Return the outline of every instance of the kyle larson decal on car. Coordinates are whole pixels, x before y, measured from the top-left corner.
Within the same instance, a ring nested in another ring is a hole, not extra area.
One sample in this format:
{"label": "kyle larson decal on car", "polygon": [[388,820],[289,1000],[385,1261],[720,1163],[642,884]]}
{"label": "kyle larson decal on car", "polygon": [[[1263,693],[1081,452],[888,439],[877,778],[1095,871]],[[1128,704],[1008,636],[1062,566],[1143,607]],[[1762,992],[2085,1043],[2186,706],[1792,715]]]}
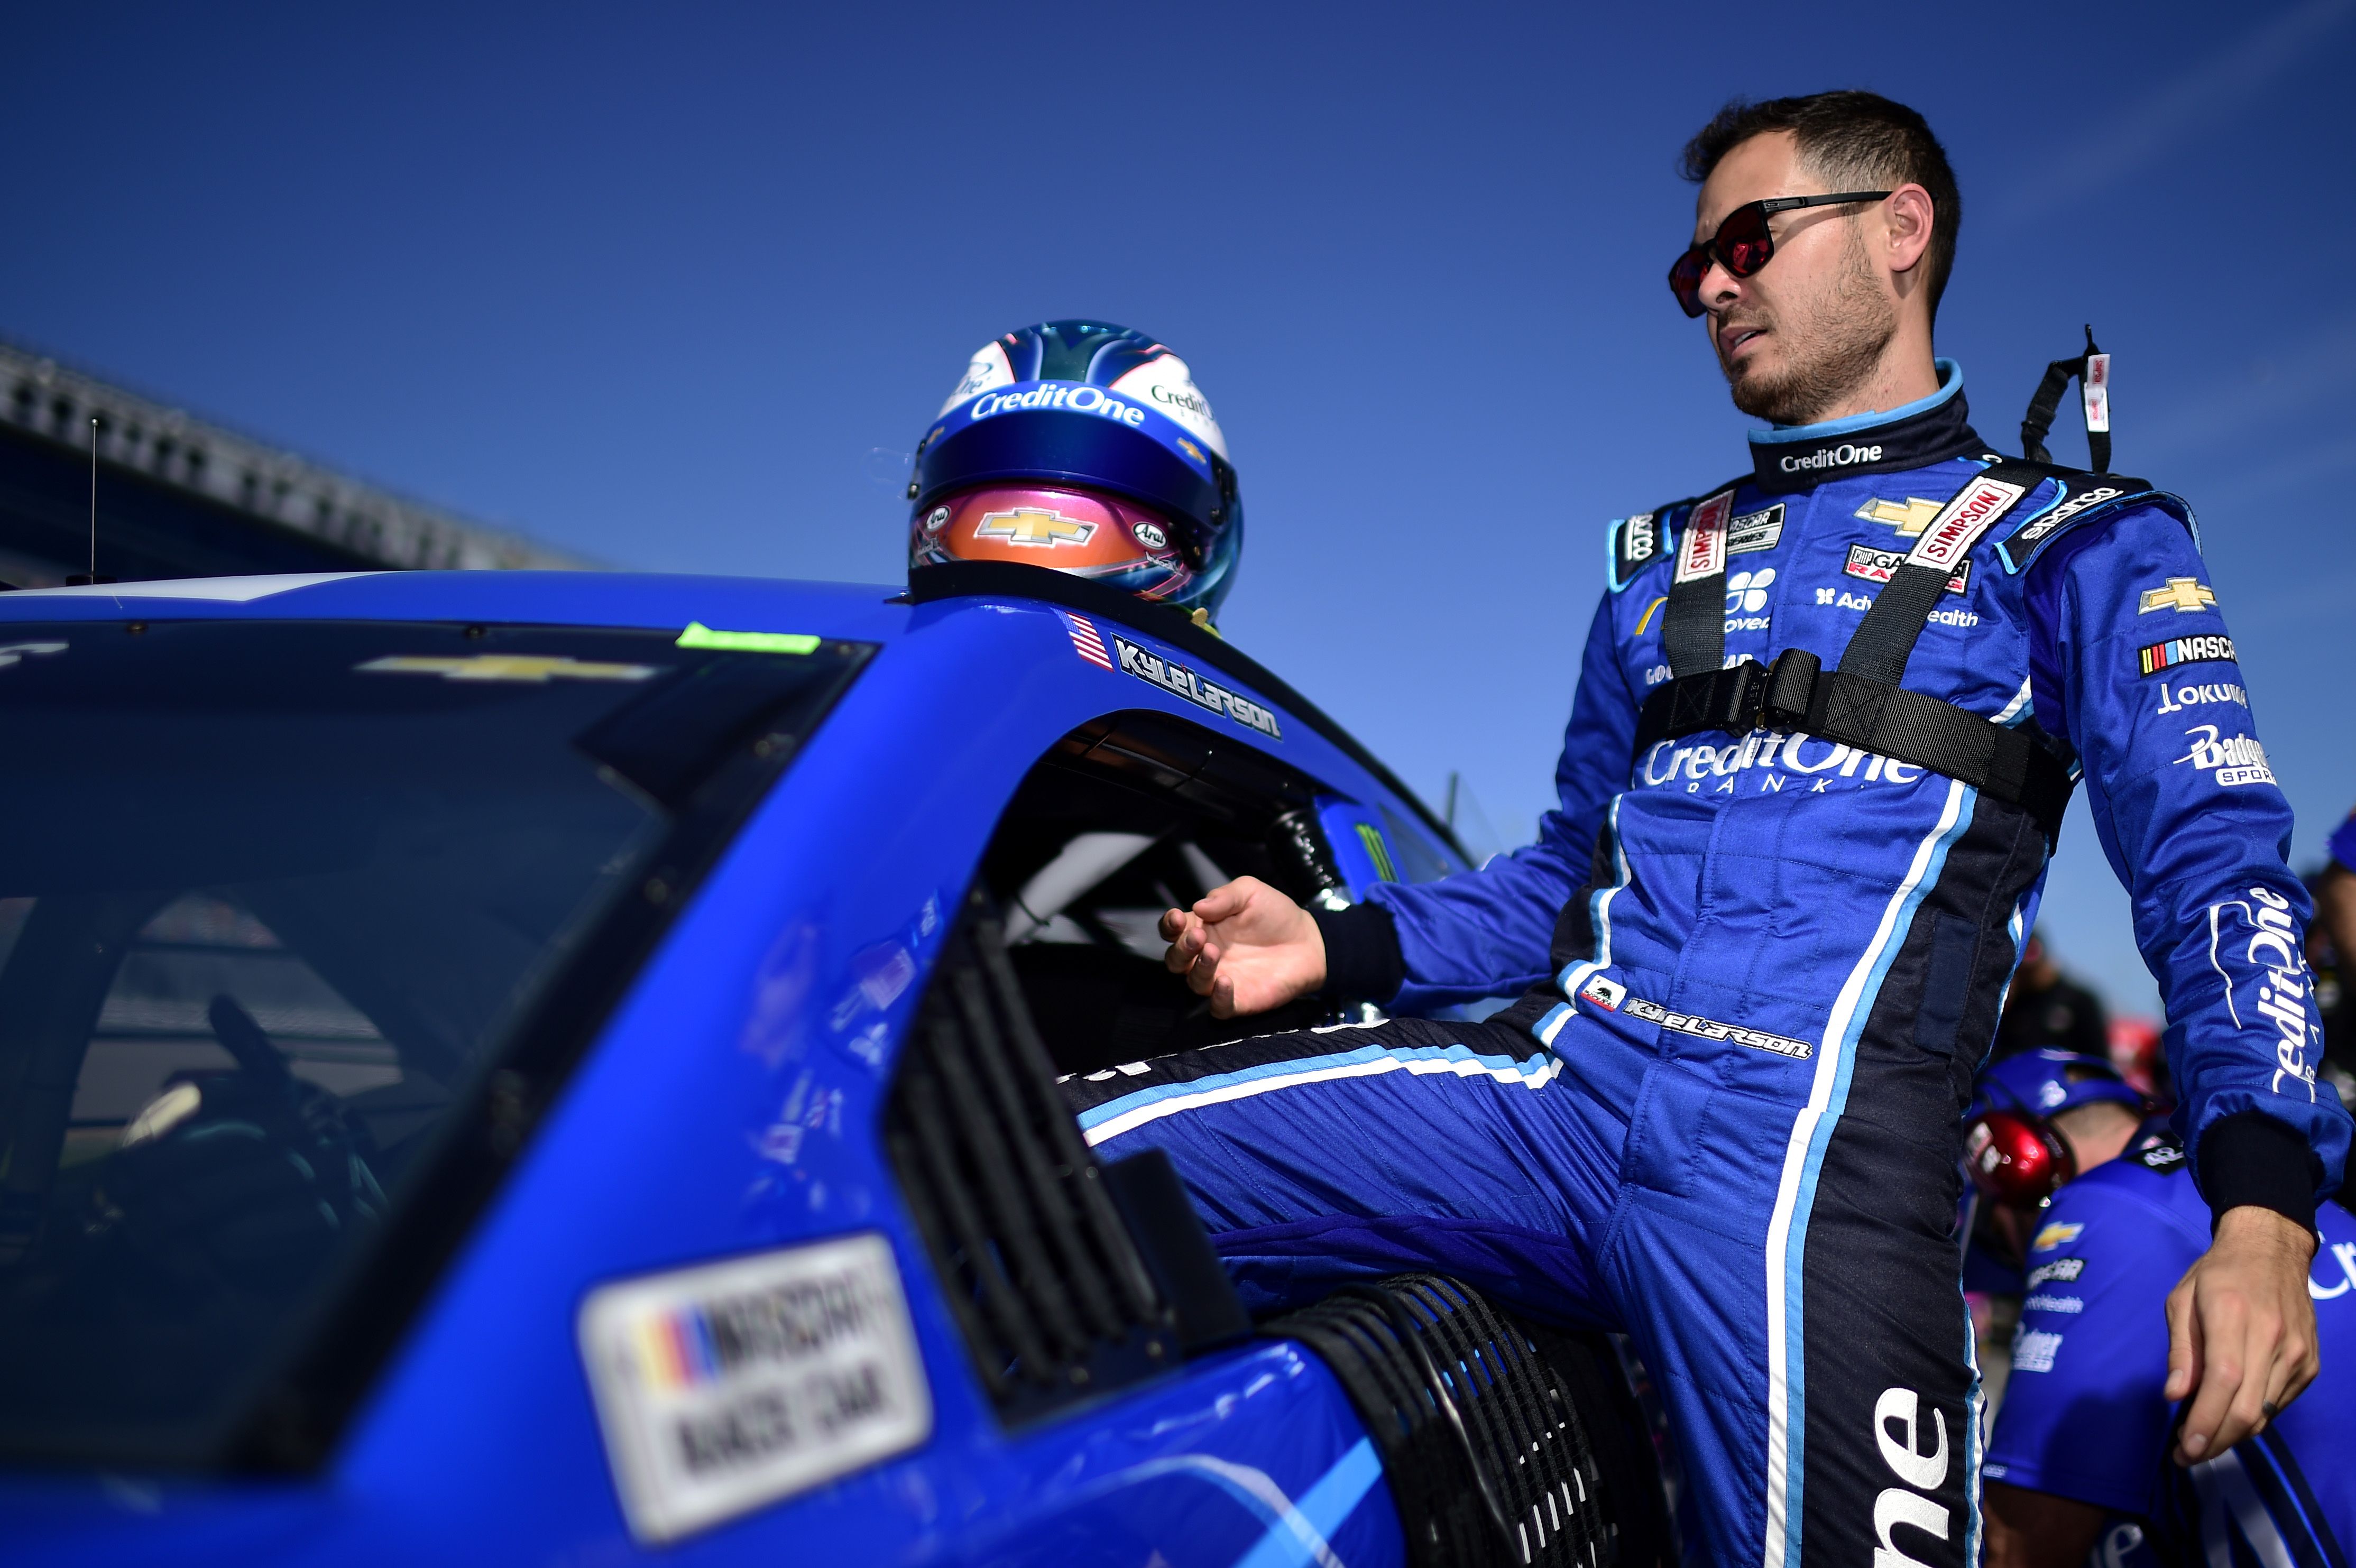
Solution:
{"label": "kyle larson decal on car", "polygon": [[1280,724],[1271,710],[1182,665],[1165,659],[1116,634],[1111,636],[1109,656],[1104,637],[1087,617],[1059,610],[1079,656],[1101,667],[1128,674],[1272,739],[1281,739]]}

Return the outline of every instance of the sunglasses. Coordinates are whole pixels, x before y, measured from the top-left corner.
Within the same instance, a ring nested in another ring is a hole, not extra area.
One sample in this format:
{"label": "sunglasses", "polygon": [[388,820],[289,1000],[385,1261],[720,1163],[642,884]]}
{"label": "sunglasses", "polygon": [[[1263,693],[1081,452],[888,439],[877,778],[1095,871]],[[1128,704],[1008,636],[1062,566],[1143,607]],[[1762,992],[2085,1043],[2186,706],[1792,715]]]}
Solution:
{"label": "sunglasses", "polygon": [[1733,278],[1749,278],[1763,269],[1772,258],[1775,247],[1768,219],[1774,213],[1812,207],[1880,200],[1892,193],[1882,191],[1766,198],[1738,207],[1725,218],[1711,239],[1693,246],[1678,258],[1667,275],[1670,287],[1687,317],[1699,317],[1705,309],[1700,297],[1701,283],[1714,258]]}

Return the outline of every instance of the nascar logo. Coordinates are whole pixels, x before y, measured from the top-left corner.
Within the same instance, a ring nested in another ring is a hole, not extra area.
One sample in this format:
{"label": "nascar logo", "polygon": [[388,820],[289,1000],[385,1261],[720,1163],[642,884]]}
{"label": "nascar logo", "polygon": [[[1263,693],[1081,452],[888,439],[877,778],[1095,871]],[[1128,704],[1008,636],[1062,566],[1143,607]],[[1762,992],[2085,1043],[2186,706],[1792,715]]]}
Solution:
{"label": "nascar logo", "polygon": [[2201,661],[2236,661],[2237,657],[2233,643],[2230,637],[2220,635],[2198,635],[2176,638],[2137,649],[2138,674],[2145,677],[2184,663]]}

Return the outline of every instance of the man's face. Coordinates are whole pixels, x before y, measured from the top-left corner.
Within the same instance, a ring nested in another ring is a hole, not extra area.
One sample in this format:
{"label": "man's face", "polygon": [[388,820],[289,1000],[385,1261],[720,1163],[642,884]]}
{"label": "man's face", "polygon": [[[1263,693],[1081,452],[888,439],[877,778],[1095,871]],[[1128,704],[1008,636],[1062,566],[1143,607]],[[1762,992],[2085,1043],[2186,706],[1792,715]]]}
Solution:
{"label": "man's face", "polygon": [[[1872,265],[1853,206],[1792,210],[1771,218],[1775,250],[1769,264],[1748,279],[1737,279],[1714,262],[1702,281],[1703,319],[1739,410],[1780,424],[1813,423],[1872,374],[1898,325],[1897,304],[1888,281]],[[1792,135],[1779,132],[1754,136],[1729,152],[1702,186],[1697,198],[1695,242],[1708,240],[1730,211],[1751,201],[1783,196],[1823,194],[1833,188],[1799,165]]]}

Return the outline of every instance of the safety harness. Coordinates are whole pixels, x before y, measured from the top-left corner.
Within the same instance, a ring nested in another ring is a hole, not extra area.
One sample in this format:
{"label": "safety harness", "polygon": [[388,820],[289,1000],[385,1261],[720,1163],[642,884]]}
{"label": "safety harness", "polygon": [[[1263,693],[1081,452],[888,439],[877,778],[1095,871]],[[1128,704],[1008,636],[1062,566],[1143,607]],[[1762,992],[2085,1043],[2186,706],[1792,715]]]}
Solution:
{"label": "safety harness", "polygon": [[1901,685],[1912,651],[1947,588],[1977,542],[2051,480],[2059,482],[2053,500],[2003,542],[2002,552],[2015,572],[2062,528],[2153,494],[2145,482],[1997,457],[1935,515],[1873,603],[1832,671],[1807,649],[1786,648],[1767,666],[1747,657],[1729,667],[1725,656],[1724,587],[1728,529],[1736,485],[1692,503],[1678,535],[1675,573],[1665,608],[1663,636],[1672,677],[1651,694],[1639,715],[1635,755],[1662,741],[1711,730],[1740,737],[1761,727],[1793,731],[1929,769],[2029,813],[2052,846],[2078,775],[2068,748],[2030,724],[2012,728]]}

